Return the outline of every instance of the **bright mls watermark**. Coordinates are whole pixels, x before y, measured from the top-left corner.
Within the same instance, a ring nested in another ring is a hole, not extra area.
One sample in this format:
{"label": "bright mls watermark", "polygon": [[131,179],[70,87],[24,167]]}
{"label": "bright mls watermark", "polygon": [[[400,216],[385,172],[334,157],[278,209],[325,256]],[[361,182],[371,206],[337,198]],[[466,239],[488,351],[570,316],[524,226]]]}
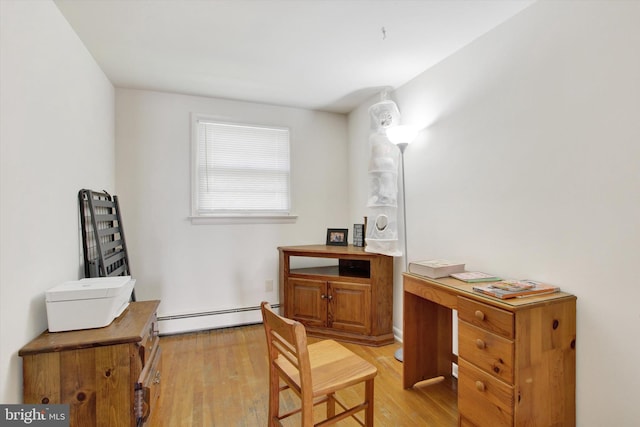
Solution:
{"label": "bright mls watermark", "polygon": [[51,427],[69,427],[69,404],[63,404],[39,405],[31,404],[0,404],[0,427],[26,426]]}

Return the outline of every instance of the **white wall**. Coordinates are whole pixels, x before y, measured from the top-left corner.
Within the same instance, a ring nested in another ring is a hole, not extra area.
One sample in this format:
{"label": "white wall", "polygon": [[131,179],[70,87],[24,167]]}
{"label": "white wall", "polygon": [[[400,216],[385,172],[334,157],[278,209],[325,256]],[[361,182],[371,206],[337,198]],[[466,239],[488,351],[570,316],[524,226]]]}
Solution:
{"label": "white wall", "polygon": [[[397,90],[394,95],[406,123],[429,126],[405,152],[409,260],[441,257],[466,262],[468,267],[512,278],[532,278],[556,284],[577,296],[577,426],[632,426],[640,419],[640,408],[636,399],[640,373],[640,344],[638,330],[640,323],[640,291],[636,270],[640,260],[640,91],[640,2],[539,2]],[[369,126],[363,113],[369,103],[350,114],[350,135]],[[401,281],[395,282],[394,325],[402,328]],[[356,160],[351,166],[366,175],[365,166]]]}
{"label": "white wall", "polygon": [[[343,115],[209,98],[136,90],[116,89],[116,137],[117,193],[120,198],[133,275],[137,278],[136,293],[137,299],[161,299],[159,317],[259,306],[262,299],[278,303],[278,245],[324,243],[327,227],[348,227],[347,146],[347,118]],[[247,224],[193,225],[189,219],[191,204],[190,171],[190,113],[209,114],[228,121],[289,127],[291,131],[292,199],[293,213],[298,215],[297,222],[286,224]],[[259,310],[224,317],[219,315],[160,322],[161,332],[166,333],[207,328],[260,320]],[[273,280],[273,291],[266,291],[266,280]]]}
{"label": "white wall", "polygon": [[44,291],[62,282],[79,278],[82,255],[77,198],[78,191],[84,187],[114,190],[114,89],[54,4],[49,1],[4,1],[0,2],[0,243],[0,403],[18,403],[22,401],[22,363],[17,353],[20,348],[47,328]]}

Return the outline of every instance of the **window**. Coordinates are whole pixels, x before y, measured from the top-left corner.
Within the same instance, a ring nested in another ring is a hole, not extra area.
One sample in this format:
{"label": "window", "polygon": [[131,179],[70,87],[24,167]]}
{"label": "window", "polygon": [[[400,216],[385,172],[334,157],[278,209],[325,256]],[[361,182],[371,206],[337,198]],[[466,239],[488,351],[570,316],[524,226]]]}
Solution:
{"label": "window", "polygon": [[193,211],[193,217],[222,216],[228,217],[265,216],[288,216],[290,211],[290,181],[289,130],[285,128],[233,123],[225,123],[198,116],[194,116],[194,124]]}

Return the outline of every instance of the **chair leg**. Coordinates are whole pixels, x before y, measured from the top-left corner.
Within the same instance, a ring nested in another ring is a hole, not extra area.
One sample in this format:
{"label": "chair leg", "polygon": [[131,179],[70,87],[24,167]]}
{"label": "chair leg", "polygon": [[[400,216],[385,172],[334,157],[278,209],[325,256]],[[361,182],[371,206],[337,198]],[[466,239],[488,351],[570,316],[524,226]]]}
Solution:
{"label": "chair leg", "polygon": [[280,392],[279,387],[279,378],[277,373],[273,369],[269,376],[269,412],[268,414],[269,418],[268,427],[277,427],[278,423],[276,421],[279,416],[279,396]]}
{"label": "chair leg", "polygon": [[314,410],[313,399],[309,396],[301,396],[301,427],[314,427]]}
{"label": "chair leg", "polygon": [[365,427],[373,427],[374,423],[374,380],[370,379],[365,382],[365,398],[368,404],[367,408],[365,410]]}
{"label": "chair leg", "polygon": [[327,418],[331,418],[331,417],[335,416],[335,395],[336,394],[332,393],[327,396],[328,399],[326,403],[326,410]]}

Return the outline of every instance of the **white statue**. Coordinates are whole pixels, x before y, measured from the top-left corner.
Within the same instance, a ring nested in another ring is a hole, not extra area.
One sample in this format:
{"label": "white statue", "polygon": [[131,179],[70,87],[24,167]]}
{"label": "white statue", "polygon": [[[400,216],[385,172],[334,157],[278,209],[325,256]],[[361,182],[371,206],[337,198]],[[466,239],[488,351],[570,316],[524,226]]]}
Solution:
{"label": "white statue", "polygon": [[397,105],[392,101],[384,99],[385,95],[383,93],[383,100],[373,105],[369,109],[372,126],[369,142],[371,152],[368,170],[369,180],[369,195],[367,203],[367,223],[365,251],[393,256],[401,256],[402,252],[398,248],[397,205],[398,183],[399,150],[394,144],[390,142],[386,134],[386,129],[399,123],[400,114]]}

